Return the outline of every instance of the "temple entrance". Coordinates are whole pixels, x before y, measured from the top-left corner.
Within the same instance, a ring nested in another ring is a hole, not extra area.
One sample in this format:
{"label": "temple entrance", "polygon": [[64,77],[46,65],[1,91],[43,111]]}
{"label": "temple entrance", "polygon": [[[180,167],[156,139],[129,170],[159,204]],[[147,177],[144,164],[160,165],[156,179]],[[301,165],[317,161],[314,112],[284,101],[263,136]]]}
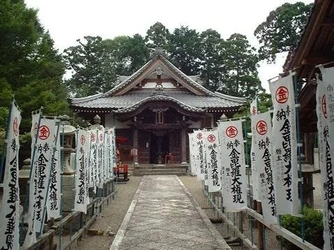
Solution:
{"label": "temple entrance", "polygon": [[150,163],[153,164],[163,164],[164,162],[164,157],[169,151],[169,135],[159,135],[151,133],[150,146]]}

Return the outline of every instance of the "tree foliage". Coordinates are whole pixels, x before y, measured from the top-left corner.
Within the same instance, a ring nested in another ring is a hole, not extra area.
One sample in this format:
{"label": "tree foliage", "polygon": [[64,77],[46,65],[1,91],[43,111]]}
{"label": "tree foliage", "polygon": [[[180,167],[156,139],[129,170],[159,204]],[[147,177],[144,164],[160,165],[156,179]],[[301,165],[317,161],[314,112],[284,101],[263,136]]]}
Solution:
{"label": "tree foliage", "polygon": [[64,52],[64,58],[68,68],[72,73],[72,77],[65,81],[67,85],[71,90],[73,95],[78,96],[86,96],[105,92],[111,89],[115,84],[118,75],[129,75],[140,68],[149,58],[149,51],[145,44],[144,38],[138,34],[137,34],[132,37],[126,36],[119,36],[112,39],[106,39],[104,40],[100,37],[85,36],[83,42],[79,39],[76,41],[80,44],[67,48]]}
{"label": "tree foliage", "polygon": [[188,75],[196,75],[200,73],[200,61],[199,59],[201,50],[200,49],[201,40],[197,31],[193,29],[189,29],[189,28],[185,26],[181,26],[180,28],[176,28],[173,33],[169,37],[169,42],[168,51],[169,57],[175,66],[176,66],[184,73]]}
{"label": "tree foliage", "polygon": [[85,96],[106,91],[111,87],[116,78],[115,72],[111,66],[109,65],[116,61],[111,57],[107,48],[113,46],[107,42],[102,43],[102,38],[98,36],[94,37],[90,36],[85,36],[83,41],[79,39],[77,41],[79,45],[70,47],[64,51],[64,55],[63,55],[67,65],[67,69],[73,73],[72,77],[66,81],[66,85],[71,89],[72,94],[79,96]]}
{"label": "tree foliage", "polygon": [[243,97],[252,98],[258,93],[264,91],[259,78],[257,69],[259,60],[256,53],[256,49],[250,45],[248,40],[247,40],[246,36],[239,34],[234,34],[226,40],[225,45],[225,65],[227,73],[222,81],[222,87],[221,85],[222,92],[230,95]]}
{"label": "tree foliage", "polygon": [[218,32],[209,28],[208,30],[204,31],[200,34],[201,49],[200,53],[201,65],[201,77],[204,81],[204,85],[209,89],[214,91],[220,88],[220,84],[224,74],[226,73],[225,66],[224,58],[225,54],[224,49],[224,41]]}
{"label": "tree foliage", "polygon": [[30,131],[31,116],[31,112],[38,109],[43,106],[48,115],[57,115],[68,111],[68,106],[66,101],[67,95],[67,91],[62,82],[65,68],[60,54],[54,47],[54,43],[49,34],[44,31],[37,18],[35,10],[26,7],[22,0],[15,1],[5,0],[0,2],[0,62],[0,95],[1,99],[0,108],[0,127],[4,127],[7,119],[8,110],[11,96],[14,95],[15,99],[22,111],[22,120],[20,130],[24,132]]}
{"label": "tree foliage", "polygon": [[303,29],[306,23],[311,10],[312,4],[307,5],[302,2],[297,2],[293,4],[289,3],[285,3],[276,9],[270,12],[266,20],[262,23],[255,29],[254,34],[258,40],[261,45],[259,49],[260,59],[266,59],[270,63],[275,62],[276,56],[277,53],[289,51],[295,49],[303,31]]}
{"label": "tree foliage", "polygon": [[153,49],[157,47],[159,47],[163,49],[167,49],[168,43],[168,39],[170,34],[168,29],[161,23],[159,22],[157,22],[151,26],[148,30],[146,34],[145,41],[146,39],[146,44],[148,48]]}

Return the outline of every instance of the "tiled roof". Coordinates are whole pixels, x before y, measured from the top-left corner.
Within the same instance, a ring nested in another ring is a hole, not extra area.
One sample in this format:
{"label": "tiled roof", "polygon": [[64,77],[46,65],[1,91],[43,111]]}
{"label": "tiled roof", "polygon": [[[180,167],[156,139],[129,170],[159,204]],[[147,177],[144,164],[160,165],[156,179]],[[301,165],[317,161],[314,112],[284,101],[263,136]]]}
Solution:
{"label": "tiled roof", "polygon": [[[198,76],[188,76],[181,71],[176,67],[166,58],[162,54],[158,54],[133,74],[129,76],[118,76],[118,83],[114,88],[107,92],[86,97],[80,98],[73,98],[69,99],[71,107],[77,110],[90,109],[110,109],[116,112],[129,112],[137,108],[143,104],[152,101],[168,101],[173,102],[185,109],[194,112],[203,112],[208,109],[229,109],[234,110],[246,102],[245,98],[239,98],[212,92],[204,87]],[[174,77],[178,78],[183,87],[172,89],[164,89],[162,90],[139,88],[135,86],[141,77],[149,71],[146,71],[156,66],[152,65],[158,60],[171,72]]]}
{"label": "tiled roof", "polygon": [[197,112],[203,109],[214,108],[222,108],[237,107],[242,105],[246,102],[244,98],[237,98],[228,96],[218,93],[213,93],[213,95],[207,96],[198,96],[188,91],[176,90],[167,90],[159,91],[147,89],[149,90],[140,89],[142,90],[135,90],[129,91],[126,95],[105,97],[103,96],[94,99],[78,101],[72,104],[73,107],[82,108],[89,108],[123,110],[137,108],[138,105],[151,101],[171,101],[176,103],[186,109]]}

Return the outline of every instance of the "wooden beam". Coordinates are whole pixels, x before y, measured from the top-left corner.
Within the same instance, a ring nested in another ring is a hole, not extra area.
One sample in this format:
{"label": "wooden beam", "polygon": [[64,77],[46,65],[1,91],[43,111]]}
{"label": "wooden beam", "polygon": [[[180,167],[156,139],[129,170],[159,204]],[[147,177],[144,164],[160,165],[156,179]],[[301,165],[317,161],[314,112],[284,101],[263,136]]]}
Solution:
{"label": "wooden beam", "polygon": [[302,65],[315,65],[327,63],[333,61],[334,61],[334,52],[332,51],[320,51],[322,52],[312,53],[307,56],[307,57],[302,60]]}
{"label": "wooden beam", "polygon": [[327,26],[331,27],[334,26],[334,17],[330,16],[332,17],[325,17],[322,23],[321,22],[321,26]]}

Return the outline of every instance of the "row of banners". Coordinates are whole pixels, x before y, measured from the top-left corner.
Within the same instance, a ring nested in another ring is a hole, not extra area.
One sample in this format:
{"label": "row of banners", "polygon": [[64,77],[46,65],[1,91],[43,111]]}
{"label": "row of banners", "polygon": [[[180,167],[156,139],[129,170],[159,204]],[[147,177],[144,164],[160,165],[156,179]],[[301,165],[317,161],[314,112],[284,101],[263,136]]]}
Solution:
{"label": "row of banners", "polygon": [[[254,200],[261,201],[264,220],[269,224],[278,224],[278,215],[288,214],[295,215],[300,214],[301,202],[298,195],[301,181],[298,174],[301,166],[298,161],[298,139],[296,121],[296,111],[294,83],[294,73],[269,84],[273,105],[273,110],[263,113],[259,113],[257,107],[257,99],[250,104],[252,139],[250,161],[252,175],[249,182],[246,175],[245,152],[244,145],[245,139],[241,120],[234,120],[219,121],[218,126],[211,130],[198,130],[189,134],[189,140],[191,173],[201,179],[208,187],[208,192],[220,192],[223,200],[224,212],[236,212],[247,208],[247,197],[248,183],[252,186]],[[333,155],[334,139],[334,68],[320,68],[323,80],[317,79],[317,91],[318,139],[321,176],[322,181],[324,236],[324,249],[334,249],[334,169]]]}
{"label": "row of banners", "polygon": [[[42,117],[40,113],[32,115],[32,126],[31,133],[32,137],[31,152],[31,165],[29,181],[29,202],[28,209],[24,216],[24,221],[29,224],[23,247],[28,247],[36,242],[36,233],[41,234],[43,231],[44,219],[57,218],[62,217],[61,210],[62,181],[61,174],[64,170],[65,162],[62,160],[64,152],[60,149],[66,145],[61,145],[66,136],[65,126],[59,120],[46,118]],[[75,151],[71,157],[65,158],[65,161],[71,159],[71,164],[75,170],[74,175],[75,181],[73,205],[73,210],[86,213],[88,204],[90,203],[88,188],[102,188],[103,184],[110,180],[113,176],[113,170],[115,163],[115,157],[116,146],[114,129],[95,129],[91,130],[77,129],[72,132],[75,133]],[[19,249],[19,236],[20,208],[18,177],[19,169],[18,163],[19,141],[19,129],[21,118],[20,112],[13,101],[9,122],[7,137],[6,155],[4,167],[5,171],[3,184],[4,190],[1,207],[0,216],[0,249]],[[68,144],[71,148],[72,143]]]}
{"label": "row of banners", "polygon": [[[253,101],[250,107],[252,135],[251,160],[252,173],[251,178],[254,200],[261,201],[264,219],[269,223],[277,224],[277,215],[288,214],[297,214],[300,203],[298,196],[298,173],[297,154],[296,111],[294,101],[294,92],[292,76],[282,78],[270,85],[270,89],[272,94],[273,110],[260,114],[257,110],[257,100]],[[247,207],[247,199],[248,181],[246,173],[245,153],[244,144],[246,140],[242,120],[220,121],[217,127],[211,130],[199,130],[189,134],[192,172],[207,183],[209,192],[221,192],[223,198],[224,212],[237,212]]]}
{"label": "row of banners", "polygon": [[[298,178],[296,114],[293,74],[269,84],[273,103],[273,110],[260,114],[257,110],[257,101],[252,102],[250,109],[252,133],[251,162],[252,175],[250,184],[246,172],[244,141],[245,142],[242,120],[228,121],[220,121],[217,127],[211,130],[198,130],[189,134],[190,161],[190,172],[206,182],[209,192],[221,192],[225,212],[234,212],[246,209],[248,184],[252,186],[254,198],[261,202],[264,220],[270,224],[277,224],[277,215],[288,214],[297,215],[301,204],[298,196],[299,178]],[[32,156],[29,197],[29,205],[25,220],[29,225],[24,244],[25,248],[36,242],[36,233],[42,233],[44,218],[61,218],[61,174],[62,169],[60,144],[63,125],[56,119],[43,118],[39,113],[32,116]],[[75,187],[74,210],[86,213],[87,206],[89,202],[88,187],[99,187],[112,178],[115,161],[115,138],[114,129],[98,130],[86,130],[78,129],[75,134]],[[323,187],[324,239],[324,249],[334,249],[334,190],[333,175],[334,119],[334,68],[321,68],[322,80],[318,79],[316,98],[317,102],[319,158]],[[19,129],[21,118],[19,108],[13,103],[11,110],[6,138],[3,190],[3,195],[0,213],[0,249],[19,249],[19,226],[20,216],[18,176]]]}

